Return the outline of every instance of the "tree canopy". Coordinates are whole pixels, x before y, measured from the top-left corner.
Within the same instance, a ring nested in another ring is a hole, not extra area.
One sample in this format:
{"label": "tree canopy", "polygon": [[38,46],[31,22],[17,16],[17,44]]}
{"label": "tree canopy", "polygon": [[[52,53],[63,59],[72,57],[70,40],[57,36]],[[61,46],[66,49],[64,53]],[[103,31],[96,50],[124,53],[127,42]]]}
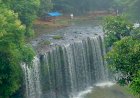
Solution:
{"label": "tree canopy", "polygon": [[117,80],[119,84],[124,85],[129,85],[132,90],[132,92],[135,92],[135,94],[140,94],[140,85],[137,84],[140,83],[139,70],[140,72],[140,40],[134,37],[130,36],[131,37],[126,37],[121,40],[116,42],[113,46],[112,50],[107,54],[107,57],[108,65],[111,70],[118,75],[117,79],[115,80]]}
{"label": "tree canopy", "polygon": [[129,21],[123,16],[109,16],[105,18],[103,26],[104,26],[105,36],[105,42],[107,47],[108,47],[112,46],[114,42],[121,40],[121,38],[125,37],[126,36],[130,36],[131,31],[132,33],[133,28],[133,24]]}
{"label": "tree canopy", "polygon": [[53,5],[53,4],[51,0],[40,0],[40,4],[39,8],[38,15],[40,18],[45,19],[47,14],[51,9],[52,11]]}
{"label": "tree canopy", "polygon": [[[134,94],[140,94],[140,84],[139,86],[140,80],[139,74],[140,70],[140,41],[139,37],[140,33],[140,29],[138,28],[134,28],[130,22],[125,18],[124,18],[121,16],[117,16],[113,17],[108,17],[107,20],[105,20],[104,28],[106,33],[105,34],[105,39],[107,46],[108,47],[112,47],[107,54],[106,59],[108,63],[108,67],[112,70],[111,71],[117,75],[116,79],[119,84],[124,85],[128,85],[131,89]],[[118,37],[119,35],[119,39]]]}
{"label": "tree canopy", "polygon": [[2,3],[0,3],[1,7],[0,5],[0,98],[8,98],[20,88],[22,83],[22,71],[20,65],[22,62],[26,62],[27,63],[31,62],[34,56],[34,53],[31,47],[25,43],[25,38],[24,34],[26,30],[24,29],[27,28],[23,25],[22,24],[18,17],[18,13],[16,13],[12,10],[9,9],[9,7]]}
{"label": "tree canopy", "polygon": [[35,14],[37,14],[40,3],[40,0],[2,0],[3,5],[4,4],[11,9],[15,11],[14,12],[18,13],[19,18],[23,25],[24,23],[25,27],[25,31],[26,29],[25,34],[27,36],[31,36],[33,32],[32,27],[33,22],[37,15]]}

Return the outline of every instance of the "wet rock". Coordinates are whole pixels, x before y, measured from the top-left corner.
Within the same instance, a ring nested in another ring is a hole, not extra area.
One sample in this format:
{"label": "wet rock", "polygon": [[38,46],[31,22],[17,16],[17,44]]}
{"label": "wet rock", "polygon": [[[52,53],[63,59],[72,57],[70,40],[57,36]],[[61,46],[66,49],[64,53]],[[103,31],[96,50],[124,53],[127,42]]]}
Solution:
{"label": "wet rock", "polygon": [[54,44],[55,43],[51,43],[50,46],[53,46]]}
{"label": "wet rock", "polygon": [[72,32],[75,33],[77,33],[77,31]]}
{"label": "wet rock", "polygon": [[98,35],[96,32],[95,35]]}

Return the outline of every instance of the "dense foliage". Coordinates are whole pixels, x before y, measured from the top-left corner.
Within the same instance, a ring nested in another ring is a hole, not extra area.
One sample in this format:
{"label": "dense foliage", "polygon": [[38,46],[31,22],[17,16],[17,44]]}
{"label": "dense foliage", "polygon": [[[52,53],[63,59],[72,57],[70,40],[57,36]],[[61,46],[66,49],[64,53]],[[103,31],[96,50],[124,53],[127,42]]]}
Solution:
{"label": "dense foliage", "polygon": [[140,78],[139,74],[140,70],[140,40],[130,36],[131,37],[126,37],[121,40],[116,42],[113,46],[112,50],[107,54],[107,58],[110,69],[115,73],[117,73],[118,77],[117,78],[118,83],[122,85],[129,85],[129,86],[135,94],[140,94],[140,87],[139,82],[140,84]]}
{"label": "dense foliage", "polygon": [[[140,78],[139,74],[140,70],[140,37],[139,39],[140,29],[138,28],[133,28],[132,23],[128,22],[127,20],[120,16],[116,16],[111,18],[110,17],[106,20],[105,21],[104,28],[106,33],[105,34],[105,40],[107,44],[107,47],[112,47],[110,51],[107,53],[106,60],[107,58],[109,68],[117,75],[116,79],[119,84],[123,85],[127,85],[131,88],[132,92],[136,94],[140,94]],[[118,39],[118,35],[120,36]]]}
{"label": "dense foliage", "polygon": [[8,98],[20,88],[22,83],[22,71],[20,65],[23,62],[30,63],[32,60],[34,56],[34,53],[31,47],[25,43],[25,38],[24,34],[26,30],[24,25],[22,25],[18,17],[18,14],[14,12],[15,11],[9,9],[9,6],[6,5],[2,2],[0,2],[0,98]]}
{"label": "dense foliage", "polygon": [[33,33],[32,26],[33,22],[37,15],[35,14],[37,14],[40,3],[40,0],[1,0],[2,3],[10,9],[14,10],[14,12],[18,13],[19,18],[23,25],[24,23],[25,27],[25,31],[26,29],[25,34],[27,36],[31,36]]}
{"label": "dense foliage", "polygon": [[121,40],[121,38],[123,38],[125,36],[129,36],[131,33],[133,29],[133,27],[132,23],[131,23],[123,16],[109,16],[105,18],[103,26],[104,26],[105,34],[105,40],[107,47],[108,47],[112,46],[114,42]]}
{"label": "dense foliage", "polygon": [[53,2],[52,4],[51,0],[40,0],[40,4],[39,8],[38,15],[41,19],[45,19],[47,14],[51,9],[52,11],[53,6]]}

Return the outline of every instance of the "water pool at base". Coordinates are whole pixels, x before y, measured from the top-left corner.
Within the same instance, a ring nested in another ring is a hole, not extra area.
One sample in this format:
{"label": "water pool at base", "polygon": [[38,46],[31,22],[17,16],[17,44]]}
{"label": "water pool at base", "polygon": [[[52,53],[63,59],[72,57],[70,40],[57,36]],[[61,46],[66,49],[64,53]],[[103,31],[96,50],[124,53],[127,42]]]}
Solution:
{"label": "water pool at base", "polygon": [[109,85],[104,85],[104,86],[101,84],[102,85],[98,84],[97,86],[93,88],[88,92],[82,96],[76,98],[139,98],[137,97],[132,95],[126,88],[122,87],[120,87],[120,86],[115,84],[113,85],[107,86]]}

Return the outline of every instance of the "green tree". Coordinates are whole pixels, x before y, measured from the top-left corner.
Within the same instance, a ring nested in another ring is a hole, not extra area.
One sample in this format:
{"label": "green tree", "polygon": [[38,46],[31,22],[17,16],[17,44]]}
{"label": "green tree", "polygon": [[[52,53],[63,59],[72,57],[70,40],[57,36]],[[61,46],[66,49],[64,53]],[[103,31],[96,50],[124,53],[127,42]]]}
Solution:
{"label": "green tree", "polygon": [[38,13],[38,15],[41,19],[45,19],[48,12],[53,8],[53,4],[52,4],[51,0],[40,0],[40,5]]}
{"label": "green tree", "polygon": [[137,73],[137,74],[133,79],[133,80],[129,86],[131,89],[131,90],[134,94],[138,94],[139,96],[139,98],[140,98],[140,69]]}
{"label": "green tree", "polygon": [[40,0],[11,0],[10,4],[10,8],[16,12],[16,14],[17,12],[22,23],[23,24],[24,24],[26,28],[24,29],[26,29],[25,34],[25,35],[29,36],[32,35],[33,31],[32,28],[33,22],[36,18],[38,10],[40,4]]}
{"label": "green tree", "polygon": [[18,21],[18,14],[13,11],[8,9],[9,8],[4,7],[5,5],[0,4],[3,6],[0,6],[0,98],[8,98],[14,93],[21,87],[22,79],[22,71],[20,65],[23,62],[27,62],[27,63],[31,62],[34,56],[34,53],[32,49],[27,45],[26,46],[24,34],[25,32],[25,28],[21,23],[19,19]]}
{"label": "green tree", "polygon": [[106,58],[108,62],[108,65],[111,70],[119,76],[115,79],[117,80],[119,84],[124,85],[130,85],[130,87],[135,94],[140,94],[140,84],[139,86],[140,81],[140,77],[138,73],[140,72],[140,40],[132,36],[128,36],[130,37],[126,37],[119,41],[115,42],[115,43],[112,48],[112,50],[107,53],[107,57]]}
{"label": "green tree", "polygon": [[107,17],[106,17],[104,21],[103,28],[105,32],[105,42],[107,47],[108,47],[112,46],[114,42],[121,40],[121,38],[126,37],[124,36],[129,36],[131,32],[133,29],[133,24],[126,19],[125,17],[121,16],[109,16]]}
{"label": "green tree", "polygon": [[133,28],[132,23],[131,23],[126,19],[120,16],[116,16],[114,17],[110,17],[106,18],[104,25],[105,35],[105,40],[107,44],[108,47],[112,47],[110,51],[107,54],[106,59],[108,63],[108,66],[115,75],[117,75],[116,79],[119,84],[124,85],[128,85],[133,93],[136,94],[140,94],[140,73],[140,28]]}

